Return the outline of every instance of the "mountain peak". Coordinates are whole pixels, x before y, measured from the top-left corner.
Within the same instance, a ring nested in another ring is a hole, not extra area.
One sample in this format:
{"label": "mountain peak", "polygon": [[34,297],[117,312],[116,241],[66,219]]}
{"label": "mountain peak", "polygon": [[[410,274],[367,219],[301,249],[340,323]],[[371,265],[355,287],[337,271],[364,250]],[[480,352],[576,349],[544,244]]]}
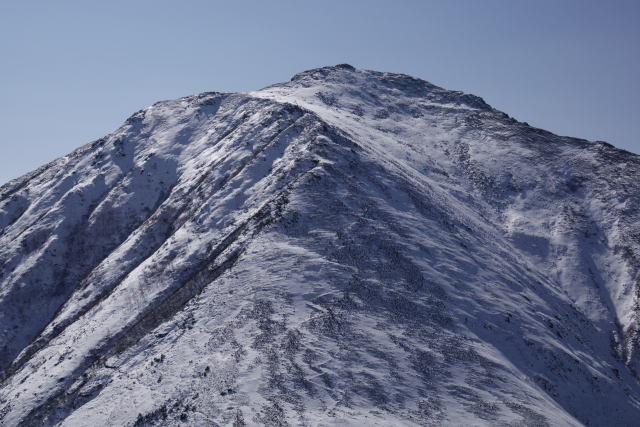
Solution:
{"label": "mountain peak", "polygon": [[468,109],[495,113],[502,117],[506,115],[496,111],[480,97],[462,92],[443,89],[424,80],[403,74],[358,69],[347,64],[312,69],[295,75],[289,82],[272,85],[250,94],[259,97],[293,103],[312,110],[320,108],[339,108],[359,114],[368,111],[384,116],[391,111],[412,109],[412,114],[423,114],[417,110],[434,108],[439,109]]}
{"label": "mountain peak", "polygon": [[0,188],[0,425],[299,425],[635,425],[640,416],[640,281],[640,157],[603,145],[562,137],[517,123],[473,95],[447,90],[411,76],[358,69],[345,64],[300,72],[290,81],[249,93],[208,93],[157,103],[135,114],[116,131]]}
{"label": "mountain peak", "polygon": [[344,71],[353,72],[357,71],[357,69],[351,65],[346,63],[344,64],[338,64],[334,66],[326,66],[312,69],[301,72],[294,75],[291,79],[291,81],[299,80],[310,77],[315,78],[319,78],[326,77],[331,74]]}

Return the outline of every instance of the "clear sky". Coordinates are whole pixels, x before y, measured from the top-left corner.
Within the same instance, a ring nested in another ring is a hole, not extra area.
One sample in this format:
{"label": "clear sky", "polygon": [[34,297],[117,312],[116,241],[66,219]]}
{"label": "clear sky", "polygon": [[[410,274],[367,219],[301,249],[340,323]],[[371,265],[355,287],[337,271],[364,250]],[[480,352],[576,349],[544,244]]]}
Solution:
{"label": "clear sky", "polygon": [[21,1],[0,0],[0,183],[6,182],[117,128],[131,113],[156,101],[206,91],[250,91],[290,78],[293,74],[310,68],[346,62],[360,68],[400,72],[420,77],[445,88],[460,90],[482,96],[488,103],[518,119],[560,134],[605,141],[640,154],[640,0],[464,0],[315,1],[261,0],[197,1],[193,0]]}

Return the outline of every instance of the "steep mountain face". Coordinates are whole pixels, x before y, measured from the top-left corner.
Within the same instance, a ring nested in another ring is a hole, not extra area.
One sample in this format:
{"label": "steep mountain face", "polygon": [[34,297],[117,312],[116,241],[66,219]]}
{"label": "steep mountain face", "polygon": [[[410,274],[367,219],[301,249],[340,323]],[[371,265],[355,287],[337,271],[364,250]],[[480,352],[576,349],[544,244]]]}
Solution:
{"label": "steep mountain face", "polygon": [[207,93],[155,104],[135,114],[117,131],[0,188],[0,425],[8,425],[362,425],[637,425],[640,414],[640,184],[640,157],[603,143],[560,137],[516,121],[472,95],[446,90],[409,76],[361,70],[342,65],[303,72],[288,82],[246,94]]}

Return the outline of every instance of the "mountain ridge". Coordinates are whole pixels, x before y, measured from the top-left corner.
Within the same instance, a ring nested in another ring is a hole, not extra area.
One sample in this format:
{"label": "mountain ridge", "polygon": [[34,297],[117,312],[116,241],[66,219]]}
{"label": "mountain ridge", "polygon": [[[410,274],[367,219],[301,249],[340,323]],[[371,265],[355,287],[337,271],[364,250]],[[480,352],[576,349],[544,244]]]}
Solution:
{"label": "mountain ridge", "polygon": [[472,95],[446,90],[410,76],[361,70],[343,64],[299,73],[290,81],[245,94],[207,93],[161,102],[132,115],[119,130],[0,188],[0,313],[6,326],[2,331],[0,419],[9,425],[153,424],[252,423],[269,425],[353,423],[427,425],[455,424],[596,425],[632,425],[638,414],[638,307],[640,280],[637,174],[640,158],[602,143],[557,136],[516,121]]}

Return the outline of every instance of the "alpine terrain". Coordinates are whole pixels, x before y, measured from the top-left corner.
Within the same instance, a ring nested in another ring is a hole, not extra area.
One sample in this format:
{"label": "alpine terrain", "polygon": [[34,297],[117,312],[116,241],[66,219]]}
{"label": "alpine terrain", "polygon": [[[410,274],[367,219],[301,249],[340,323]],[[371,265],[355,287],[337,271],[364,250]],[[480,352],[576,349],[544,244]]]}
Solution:
{"label": "alpine terrain", "polygon": [[302,72],[287,82],[249,93],[207,93],[157,103],[132,115],[117,131],[0,187],[0,426],[266,425],[271,426],[443,426],[638,426],[640,416],[640,157],[605,143],[561,137],[517,121],[470,94],[446,90],[407,75],[361,70],[345,64]]}

